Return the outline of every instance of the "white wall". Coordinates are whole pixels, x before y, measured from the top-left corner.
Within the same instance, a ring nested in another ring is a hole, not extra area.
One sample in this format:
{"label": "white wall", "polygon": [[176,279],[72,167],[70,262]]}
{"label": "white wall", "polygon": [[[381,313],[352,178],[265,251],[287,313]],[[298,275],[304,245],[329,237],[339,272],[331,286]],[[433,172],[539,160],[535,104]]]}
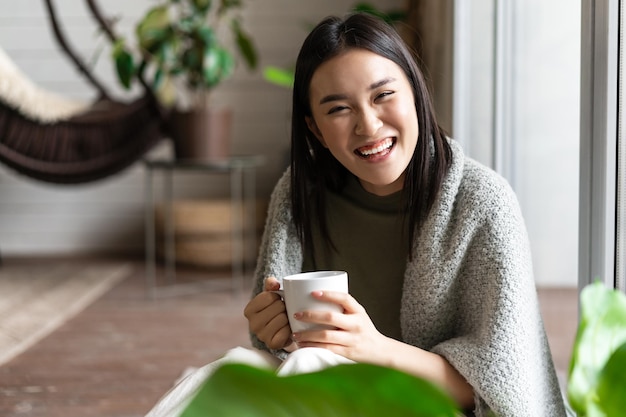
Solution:
{"label": "white wall", "polygon": [[[143,250],[143,168],[139,163],[118,175],[95,183],[77,186],[62,186],[50,185],[19,176],[0,165],[0,253],[5,256],[24,255],[85,254],[97,252],[139,252]],[[253,73],[241,68],[236,75],[217,90],[213,100],[234,107],[233,152],[241,154],[259,153],[265,156],[267,163],[258,175],[258,191],[266,197],[285,166],[289,139],[289,91],[268,84],[262,79],[260,71]],[[95,91],[80,76],[69,61],[58,49],[47,20],[43,1],[39,0],[0,1],[0,45],[26,74],[41,87],[67,96],[90,100],[95,98]],[[259,50],[261,65],[287,65],[292,63],[309,26],[328,14],[342,14],[357,2],[345,0],[264,0],[246,2],[245,23]],[[98,36],[95,25],[81,0],[62,0],[55,3],[71,44],[88,60],[93,59],[94,51],[103,48],[94,72],[121,98],[127,97],[117,86],[109,59],[107,42]],[[153,2],[146,0],[101,0],[99,4],[107,15],[120,17],[117,30],[128,35],[134,23]],[[194,194],[211,195],[222,190],[211,189],[205,178],[185,177],[178,184]],[[370,2],[384,8],[404,6],[403,0],[379,0]],[[167,154],[171,150],[166,146],[155,151]]]}

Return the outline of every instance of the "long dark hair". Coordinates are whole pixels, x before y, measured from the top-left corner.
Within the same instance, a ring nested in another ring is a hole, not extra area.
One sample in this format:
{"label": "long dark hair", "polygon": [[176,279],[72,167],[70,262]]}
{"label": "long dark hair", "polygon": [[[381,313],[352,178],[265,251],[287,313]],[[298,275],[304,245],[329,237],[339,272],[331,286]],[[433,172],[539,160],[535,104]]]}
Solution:
{"label": "long dark hair", "polygon": [[293,94],[291,149],[291,193],[293,217],[297,232],[304,248],[314,250],[311,231],[313,215],[317,216],[322,235],[331,245],[324,207],[327,189],[339,192],[345,184],[348,172],[318,140],[306,125],[305,116],[311,116],[309,89],[312,76],[321,64],[349,49],[364,49],[393,61],[404,71],[412,88],[419,127],[417,146],[406,170],[403,191],[406,197],[405,218],[409,225],[408,230],[409,247],[412,248],[415,231],[423,222],[434,202],[451,163],[451,151],[444,131],[438,126],[425,79],[417,64],[414,56],[394,28],[380,19],[367,14],[357,13],[343,18],[329,17],[320,22],[305,39],[297,58]]}

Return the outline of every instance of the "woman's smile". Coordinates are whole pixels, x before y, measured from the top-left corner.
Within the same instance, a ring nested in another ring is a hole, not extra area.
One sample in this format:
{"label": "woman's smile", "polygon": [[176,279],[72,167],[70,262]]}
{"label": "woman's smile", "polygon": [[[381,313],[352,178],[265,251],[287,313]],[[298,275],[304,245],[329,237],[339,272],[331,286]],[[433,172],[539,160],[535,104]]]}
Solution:
{"label": "woman's smile", "polygon": [[395,143],[395,138],[386,138],[373,144],[366,145],[355,150],[354,153],[364,159],[372,161],[373,160],[377,160],[386,156],[390,154],[393,150]]}

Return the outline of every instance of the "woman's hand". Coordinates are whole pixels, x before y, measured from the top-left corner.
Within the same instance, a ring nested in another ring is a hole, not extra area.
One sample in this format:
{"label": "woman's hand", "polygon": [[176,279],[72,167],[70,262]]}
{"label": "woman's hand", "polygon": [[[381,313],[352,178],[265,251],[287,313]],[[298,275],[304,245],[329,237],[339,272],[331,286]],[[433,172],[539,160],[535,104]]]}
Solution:
{"label": "woman's hand", "polygon": [[298,332],[292,336],[299,347],[323,347],[352,360],[356,361],[394,368],[430,380],[449,392],[463,408],[470,408],[474,405],[473,389],[456,369],[444,358],[436,354],[384,336],[377,330],[363,307],[349,294],[327,291],[315,291],[311,294],[319,300],[335,303],[343,307],[344,313],[317,311],[296,312],[296,318],[302,321],[328,325],[337,328],[332,330],[313,330]]}
{"label": "woman's hand", "polygon": [[295,313],[296,319],[306,322],[328,325],[337,329],[333,330],[311,330],[295,333],[293,337],[299,347],[322,347],[355,361],[373,363],[379,362],[376,357],[383,352],[383,345],[387,343],[389,339],[377,330],[364,308],[351,296],[345,293],[329,291],[313,291],[312,296],[318,300],[337,304],[343,308],[343,313],[319,311],[305,311]]}
{"label": "woman's hand", "polygon": [[280,284],[274,277],[270,277],[265,280],[264,291],[260,293],[249,302],[244,309],[244,316],[248,319],[250,331],[256,335],[268,348],[275,349],[280,349],[288,346],[292,343],[291,336],[291,329],[288,322],[285,305],[279,295],[271,292],[280,288]]}

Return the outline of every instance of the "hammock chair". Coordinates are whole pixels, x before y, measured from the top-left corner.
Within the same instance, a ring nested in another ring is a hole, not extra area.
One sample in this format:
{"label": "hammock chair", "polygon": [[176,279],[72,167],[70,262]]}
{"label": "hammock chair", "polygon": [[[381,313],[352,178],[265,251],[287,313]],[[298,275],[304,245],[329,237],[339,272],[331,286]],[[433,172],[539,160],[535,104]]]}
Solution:
{"label": "hammock chair", "polygon": [[[0,48],[0,161],[17,172],[31,178],[45,182],[60,184],[75,184],[95,181],[116,174],[142,157],[149,149],[166,136],[167,117],[151,90],[141,79],[144,90],[143,96],[129,103],[112,100],[104,87],[95,78],[68,45],[60,29],[51,0],[45,0],[55,37],[64,51],[87,79],[99,92],[99,98],[92,103],[77,102],[40,89],[24,76]],[[113,42],[116,38],[93,1],[87,0],[88,7],[106,34]]]}

